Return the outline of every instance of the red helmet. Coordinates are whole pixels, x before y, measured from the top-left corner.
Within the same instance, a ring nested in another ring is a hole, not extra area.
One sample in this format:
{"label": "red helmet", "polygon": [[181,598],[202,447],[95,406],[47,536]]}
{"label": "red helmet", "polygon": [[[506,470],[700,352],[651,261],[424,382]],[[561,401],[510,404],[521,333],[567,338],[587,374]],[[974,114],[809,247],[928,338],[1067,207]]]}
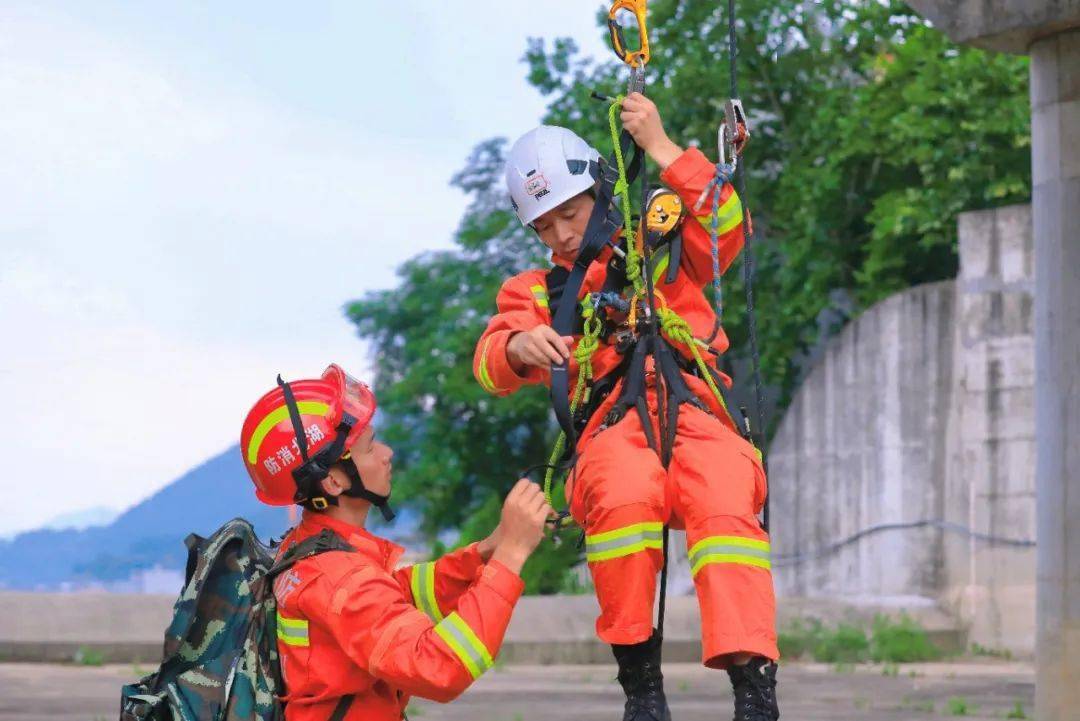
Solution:
{"label": "red helmet", "polygon": [[256,495],[262,502],[272,505],[288,505],[310,501],[319,490],[314,486],[325,478],[331,466],[341,458],[368,426],[376,409],[376,400],[368,386],[352,378],[337,365],[331,364],[319,378],[286,383],[278,376],[279,386],[262,396],[249,412],[243,424],[240,447],[246,467],[256,487]]}

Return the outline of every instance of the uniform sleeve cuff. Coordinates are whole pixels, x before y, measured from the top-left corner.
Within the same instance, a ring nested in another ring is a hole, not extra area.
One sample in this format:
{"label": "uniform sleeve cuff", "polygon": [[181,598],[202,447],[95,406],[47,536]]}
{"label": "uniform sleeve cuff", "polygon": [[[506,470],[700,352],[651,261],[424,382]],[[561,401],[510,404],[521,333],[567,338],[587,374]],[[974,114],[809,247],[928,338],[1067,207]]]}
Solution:
{"label": "uniform sleeve cuff", "polygon": [[704,154],[701,150],[695,147],[689,147],[661,173],[661,181],[678,192],[682,188],[692,187],[703,188],[712,180],[716,172],[715,166]]}
{"label": "uniform sleeve cuff", "polygon": [[518,389],[524,383],[524,379],[517,375],[510,364],[506,351],[509,339],[517,331],[510,329],[503,329],[491,333],[484,339],[478,353],[475,370],[476,376],[482,386],[487,392],[501,396],[506,395]]}
{"label": "uniform sleeve cuff", "polygon": [[458,550],[460,562],[468,566],[477,567],[483,565],[483,560],[478,549],[479,542],[474,542]]}
{"label": "uniform sleeve cuff", "polygon": [[525,585],[523,580],[519,576],[497,560],[491,560],[482,568],[479,583],[490,587],[512,606],[517,602],[524,590]]}
{"label": "uniform sleeve cuff", "polygon": [[497,385],[512,385],[516,387],[527,380],[526,375],[519,375],[515,370],[507,354],[507,350],[510,339],[522,330],[508,330],[493,340],[490,354],[500,359],[500,363],[495,364],[494,379]]}

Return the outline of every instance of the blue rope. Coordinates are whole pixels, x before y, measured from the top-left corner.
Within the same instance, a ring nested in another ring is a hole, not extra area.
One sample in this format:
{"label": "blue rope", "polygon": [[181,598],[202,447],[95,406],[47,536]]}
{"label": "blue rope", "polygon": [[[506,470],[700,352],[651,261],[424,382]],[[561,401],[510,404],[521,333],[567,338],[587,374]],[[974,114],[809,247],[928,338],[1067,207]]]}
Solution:
{"label": "blue rope", "polygon": [[719,212],[723,185],[731,182],[736,172],[736,165],[732,163],[717,163],[716,168],[716,175],[710,184],[713,198],[711,220],[711,250],[713,266],[713,285],[716,320],[717,328],[714,329],[710,342],[715,336],[719,326],[723,311],[723,305],[721,275],[719,256]]}

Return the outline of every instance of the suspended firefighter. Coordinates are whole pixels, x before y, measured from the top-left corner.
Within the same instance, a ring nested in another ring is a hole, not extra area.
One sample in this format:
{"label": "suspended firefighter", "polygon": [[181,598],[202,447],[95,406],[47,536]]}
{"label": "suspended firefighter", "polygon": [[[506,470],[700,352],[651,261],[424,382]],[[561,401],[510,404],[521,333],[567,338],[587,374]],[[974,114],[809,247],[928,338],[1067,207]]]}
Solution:
{"label": "suspended firefighter", "polygon": [[[572,518],[584,528],[586,555],[601,611],[595,626],[600,639],[612,645],[626,697],[625,720],[669,719],[660,668],[661,636],[652,626],[657,574],[662,568],[664,524],[686,530],[690,565],[700,607],[704,665],[727,670],[736,693],[736,720],[769,721],[778,717],[775,689],[777,646],[768,535],[758,519],[768,492],[761,457],[722,398],[732,381],[716,367],[715,358],[728,349],[728,341],[703,290],[714,278],[711,226],[717,233],[719,268],[725,271],[743,247],[743,208],[731,184],[722,184],[716,217],[706,205],[703,215],[691,215],[716,176],[716,166],[698,149],[683,150],[668,137],[655,104],[639,92],[629,94],[620,109],[623,128],[660,169],[667,189],[652,193],[646,209],[649,233],[638,234],[639,250],[649,256],[648,278],[655,300],[651,319],[644,299],[631,297],[628,243],[611,231],[624,224],[612,200],[612,163],[568,129],[543,125],[520,138],[511,148],[505,175],[515,213],[552,252],[552,269],[532,269],[506,280],[497,296],[497,309],[476,347],[473,373],[487,392],[504,397],[526,385],[548,383],[579,376],[588,387],[561,386],[582,402],[574,409],[568,454],[577,460],[564,489]],[[685,320],[679,342],[639,331],[659,318]],[[555,331],[563,306],[586,300],[570,333]],[[607,228],[599,243],[592,236],[597,228]],[[590,372],[578,375],[586,361]]]}
{"label": "suspended firefighter", "polygon": [[338,549],[303,558],[275,580],[278,649],[285,688],[285,717],[289,720],[400,720],[412,694],[445,703],[455,698],[493,665],[514,607],[523,589],[520,568],[543,537],[544,524],[552,512],[537,484],[521,479],[506,499],[498,528],[487,538],[434,561],[393,570],[404,549],[364,529],[370,507],[375,506],[389,519],[393,451],[375,438],[371,421],[377,402],[369,388],[332,364],[320,378],[280,383],[253,406],[242,426],[241,449],[259,499],[268,505],[303,505],[302,521],[282,540],[279,557],[306,540],[325,535]]}

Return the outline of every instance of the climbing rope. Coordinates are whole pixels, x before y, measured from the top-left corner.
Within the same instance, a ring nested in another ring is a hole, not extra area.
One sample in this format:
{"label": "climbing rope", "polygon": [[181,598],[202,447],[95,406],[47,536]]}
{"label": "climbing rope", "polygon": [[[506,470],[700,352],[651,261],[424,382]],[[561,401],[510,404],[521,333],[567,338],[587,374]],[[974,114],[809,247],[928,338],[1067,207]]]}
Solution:
{"label": "climbing rope", "polygon": [[635,296],[644,297],[647,292],[642,275],[641,262],[633,229],[631,202],[625,162],[619,139],[618,115],[625,98],[622,94],[612,101],[608,111],[609,127],[615,154],[618,176],[614,191],[619,200],[623,217],[623,233],[626,243],[626,276],[634,288]]}

